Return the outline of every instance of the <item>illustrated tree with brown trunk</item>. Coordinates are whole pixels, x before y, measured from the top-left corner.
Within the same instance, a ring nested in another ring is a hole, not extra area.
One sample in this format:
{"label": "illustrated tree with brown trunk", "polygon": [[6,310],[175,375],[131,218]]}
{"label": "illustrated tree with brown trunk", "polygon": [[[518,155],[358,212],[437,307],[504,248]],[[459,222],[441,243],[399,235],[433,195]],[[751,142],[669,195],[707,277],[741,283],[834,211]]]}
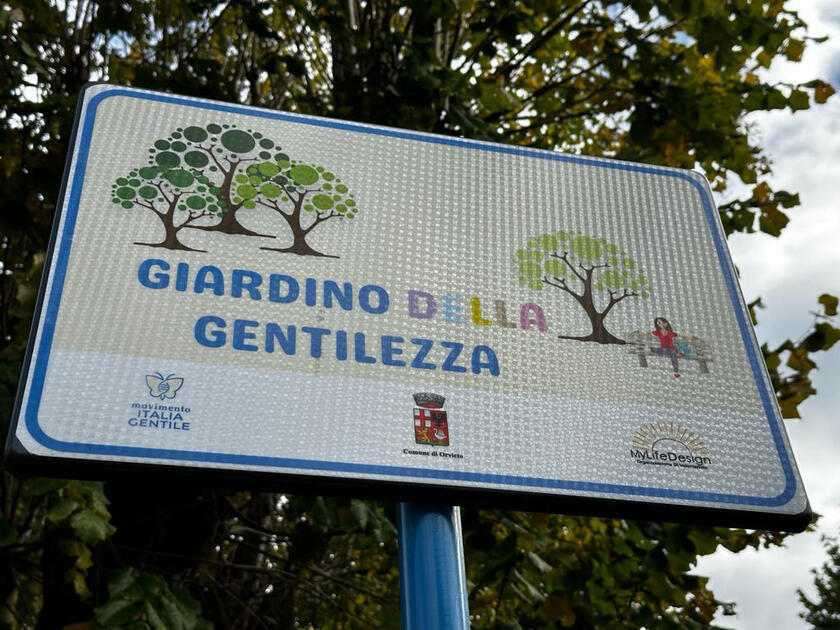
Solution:
{"label": "illustrated tree with brown trunk", "polygon": [[613,335],[605,326],[605,319],[617,304],[629,298],[647,298],[651,290],[648,279],[633,259],[616,245],[608,242],[604,239],[562,231],[554,233],[545,233],[529,239],[526,248],[515,250],[513,261],[521,284],[526,285],[535,290],[541,290],[546,286],[555,288],[571,296],[585,311],[591,323],[591,332],[583,336],[559,336],[560,338],[595,342],[603,344],[623,344],[627,342]]}
{"label": "illustrated tree with brown trunk", "polygon": [[248,210],[256,207],[254,200],[235,195],[237,177],[242,176],[246,167],[260,160],[288,160],[288,157],[274,141],[251,129],[240,129],[231,124],[211,123],[203,126],[195,125],[177,128],[169,137],[156,140],[150,150],[150,164],[159,164],[160,160],[167,162],[175,159],[182,160],[192,168],[201,170],[216,189],[223,211],[219,221],[211,224],[198,224],[189,226],[197,229],[251,236],[272,236],[260,234],[244,226],[239,220],[238,215],[242,209]]}
{"label": "illustrated tree with brown trunk", "polygon": [[292,243],[286,247],[260,247],[264,250],[284,252],[307,256],[338,257],[317,251],[307,240],[309,234],[324,223],[331,220],[342,221],[353,219],[359,211],[353,195],[341,180],[323,166],[285,159],[254,164],[247,167],[245,175],[237,176],[234,201],[242,203],[256,203],[270,209],[283,218],[291,233]]}
{"label": "illustrated tree with brown trunk", "polygon": [[158,217],[164,230],[164,239],[159,243],[134,242],[138,245],[176,250],[199,251],[184,244],[178,235],[182,228],[213,224],[207,221],[218,221],[223,215],[223,210],[219,203],[218,191],[200,171],[183,169],[179,156],[172,154],[159,160],[157,164],[146,166],[130,171],[127,177],[119,177],[112,185],[112,202],[126,209],[138,207],[150,210]]}

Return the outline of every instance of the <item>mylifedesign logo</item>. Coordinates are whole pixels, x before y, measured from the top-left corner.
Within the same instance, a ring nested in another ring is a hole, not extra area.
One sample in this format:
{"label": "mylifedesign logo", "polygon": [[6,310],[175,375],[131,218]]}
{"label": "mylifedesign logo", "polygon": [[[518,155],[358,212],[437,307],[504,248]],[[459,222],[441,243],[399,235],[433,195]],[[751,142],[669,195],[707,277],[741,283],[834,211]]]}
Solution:
{"label": "mylifedesign logo", "polygon": [[687,468],[707,469],[713,462],[709,456],[709,451],[703,439],[694,432],[678,423],[668,422],[644,424],[635,433],[630,451],[630,455],[640,464],[646,464]]}

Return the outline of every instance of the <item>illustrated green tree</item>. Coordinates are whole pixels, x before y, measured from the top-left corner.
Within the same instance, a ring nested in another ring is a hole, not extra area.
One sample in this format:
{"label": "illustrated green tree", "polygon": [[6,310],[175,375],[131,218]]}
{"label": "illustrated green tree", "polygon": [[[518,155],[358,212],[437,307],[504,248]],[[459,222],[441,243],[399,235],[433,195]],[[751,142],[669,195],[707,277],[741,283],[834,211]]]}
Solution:
{"label": "illustrated green tree", "polygon": [[179,238],[179,232],[184,228],[208,225],[208,221],[218,222],[224,213],[218,191],[200,171],[190,167],[190,154],[185,155],[184,160],[177,153],[170,151],[159,151],[154,157],[155,163],[130,171],[127,176],[118,178],[111,187],[112,202],[125,209],[144,208],[152,211],[158,218],[164,230],[164,239],[157,243],[137,242],[134,244],[176,250],[199,251],[184,244]]}
{"label": "illustrated green tree", "polygon": [[592,332],[583,336],[559,336],[560,338],[594,342],[604,344],[624,344],[625,342],[607,330],[605,320],[614,307],[625,299],[638,297],[647,298],[651,290],[648,278],[631,257],[616,245],[603,239],[564,231],[545,233],[529,239],[526,247],[515,251],[513,261],[520,283],[538,291],[547,286],[553,287],[567,294],[579,304],[589,318]]}
{"label": "illustrated green tree", "polygon": [[353,195],[341,180],[322,166],[283,158],[273,162],[262,162],[248,166],[245,175],[237,175],[234,202],[257,203],[272,210],[281,216],[291,232],[292,244],[283,248],[264,247],[260,249],[313,256],[338,257],[319,252],[313,248],[307,240],[308,235],[317,227],[332,219],[340,221],[351,220],[358,214],[358,207]]}
{"label": "illustrated green tree", "polygon": [[194,125],[177,128],[169,137],[157,140],[150,150],[150,165],[159,165],[162,159],[166,164],[177,161],[183,162],[193,169],[200,170],[212,185],[222,210],[219,220],[209,224],[199,223],[188,226],[196,229],[251,236],[270,236],[257,233],[242,225],[237,215],[243,208],[247,210],[255,208],[254,198],[239,196],[236,191],[242,184],[236,185],[237,175],[241,178],[246,167],[257,160],[288,160],[289,158],[273,140],[265,137],[258,131],[239,129],[235,125],[210,123],[203,126]]}
{"label": "illustrated green tree", "polygon": [[797,591],[798,597],[805,610],[800,616],[816,630],[827,630],[840,628],[840,544],[836,541],[827,541],[828,559],[819,571],[813,570],[816,595],[814,599],[809,598],[801,589]]}

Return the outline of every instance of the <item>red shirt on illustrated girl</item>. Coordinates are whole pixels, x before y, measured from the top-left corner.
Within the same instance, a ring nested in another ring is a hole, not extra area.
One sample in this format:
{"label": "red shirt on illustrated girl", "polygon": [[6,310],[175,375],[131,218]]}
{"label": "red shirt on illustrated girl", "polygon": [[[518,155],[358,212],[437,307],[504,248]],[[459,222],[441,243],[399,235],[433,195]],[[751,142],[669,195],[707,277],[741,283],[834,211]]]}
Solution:
{"label": "red shirt on illustrated girl", "polygon": [[659,340],[660,348],[651,348],[652,353],[666,356],[670,359],[675,377],[680,379],[679,364],[678,359],[684,356],[675,348],[674,339],[679,336],[673,329],[671,325],[665,317],[657,317],[654,321],[655,330],[650,333]]}
{"label": "red shirt on illustrated girl", "polygon": [[660,347],[665,348],[674,348],[674,338],[678,336],[678,334],[672,330],[655,330],[651,333],[658,338],[660,342]]}

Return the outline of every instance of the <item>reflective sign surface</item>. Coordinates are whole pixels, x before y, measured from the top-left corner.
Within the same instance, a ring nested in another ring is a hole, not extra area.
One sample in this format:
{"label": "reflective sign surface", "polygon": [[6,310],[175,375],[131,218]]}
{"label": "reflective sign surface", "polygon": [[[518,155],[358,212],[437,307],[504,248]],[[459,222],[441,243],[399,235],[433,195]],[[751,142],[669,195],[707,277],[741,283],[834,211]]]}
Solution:
{"label": "reflective sign surface", "polygon": [[596,511],[620,515],[704,507],[758,523],[805,526],[807,502],[738,286],[708,184],[694,172],[560,154],[249,108],[97,84],[84,92],[56,235],[11,445],[15,458],[165,465],[300,476],[305,479],[373,482],[384,490],[415,486],[512,501],[546,497],[545,508],[562,509],[562,499],[602,501]]}

